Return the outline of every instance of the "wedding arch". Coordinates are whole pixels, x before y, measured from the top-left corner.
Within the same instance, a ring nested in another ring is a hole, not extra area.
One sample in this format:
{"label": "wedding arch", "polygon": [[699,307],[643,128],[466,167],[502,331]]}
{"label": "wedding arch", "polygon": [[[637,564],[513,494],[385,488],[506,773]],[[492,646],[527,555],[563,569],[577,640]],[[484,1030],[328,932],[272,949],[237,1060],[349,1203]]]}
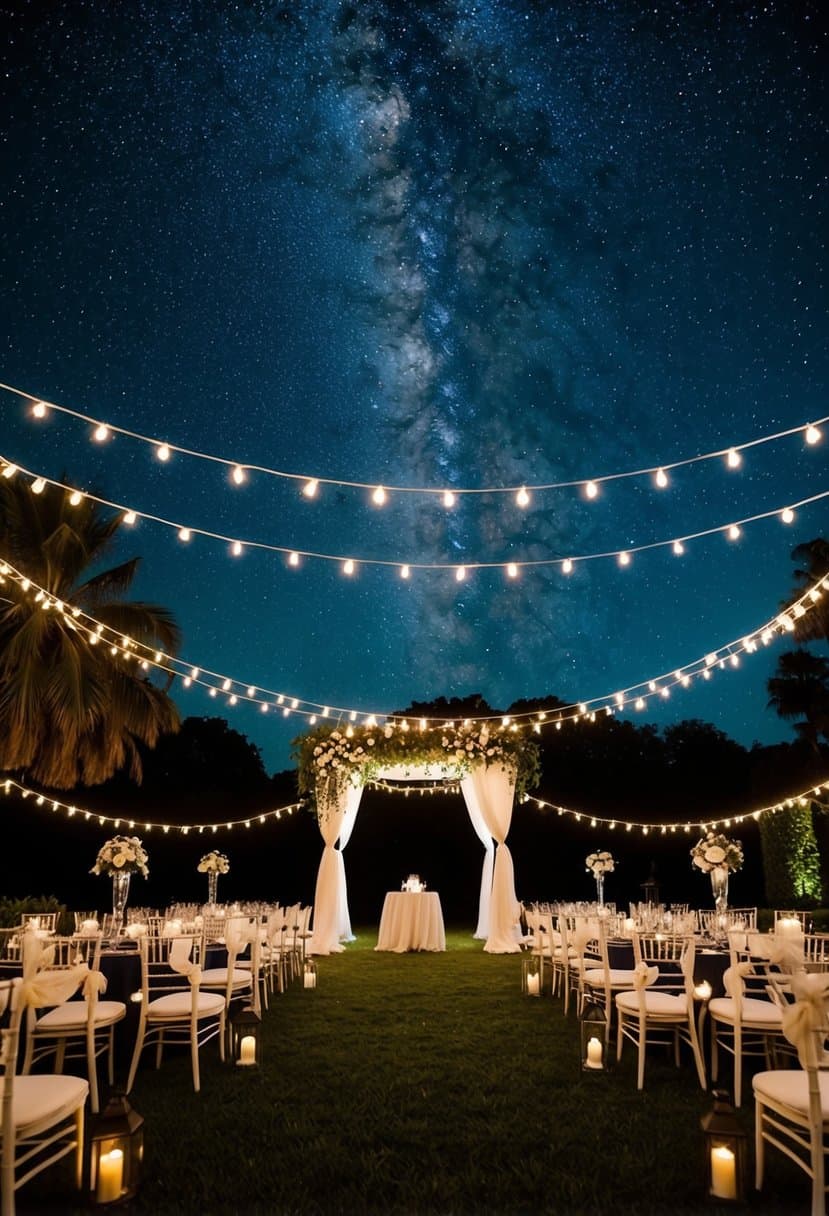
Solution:
{"label": "wedding arch", "polygon": [[516,898],[512,857],[506,842],[516,796],[520,797],[538,778],[538,747],[521,732],[484,722],[411,726],[405,720],[382,726],[325,726],[296,740],[300,789],[314,798],[323,847],[314,900],[313,952],[322,955],[341,951],[353,937],[348,906],[344,854],[353,831],[365,784],[372,781],[458,781],[473,828],[485,848],[475,937],[485,941],[485,952],[510,953],[519,950],[516,930],[519,906]]}

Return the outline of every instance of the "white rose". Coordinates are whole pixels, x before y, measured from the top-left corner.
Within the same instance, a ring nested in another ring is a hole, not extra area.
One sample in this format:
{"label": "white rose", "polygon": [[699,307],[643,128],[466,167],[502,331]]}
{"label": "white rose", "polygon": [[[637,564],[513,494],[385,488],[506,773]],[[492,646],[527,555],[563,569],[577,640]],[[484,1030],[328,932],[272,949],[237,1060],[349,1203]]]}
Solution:
{"label": "white rose", "polygon": [[713,865],[718,865],[725,861],[726,855],[725,850],[717,845],[711,845],[705,851],[705,857],[708,862]]}
{"label": "white rose", "polygon": [[118,868],[123,867],[126,862],[126,857],[123,853],[119,853],[114,856],[112,860],[112,864]]}
{"label": "white rose", "polygon": [[699,855],[695,855],[693,858],[693,864],[699,868],[704,870],[706,867],[706,862],[704,858]]}

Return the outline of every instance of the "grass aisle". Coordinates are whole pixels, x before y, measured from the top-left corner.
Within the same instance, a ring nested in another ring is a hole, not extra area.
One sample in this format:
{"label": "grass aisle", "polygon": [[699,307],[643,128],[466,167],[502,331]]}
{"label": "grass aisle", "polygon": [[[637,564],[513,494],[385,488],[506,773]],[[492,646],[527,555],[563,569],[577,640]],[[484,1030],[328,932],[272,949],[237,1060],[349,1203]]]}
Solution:
{"label": "grass aisle", "polygon": [[[366,929],[342,956],[319,959],[319,988],[309,993],[296,984],[265,1015],[263,1068],[255,1073],[218,1065],[214,1043],[203,1052],[202,1093],[193,1095],[186,1058],[173,1054],[156,1073],[146,1064],[139,1073],[133,1100],[146,1119],[147,1178],[133,1213],[262,1216],[267,1213],[534,1213],[646,1216],[719,1210],[702,1202],[700,1116],[711,1102],[699,1089],[690,1059],[679,1073],[656,1053],[649,1054],[644,1094],[636,1093],[632,1050],[612,1075],[585,1075],[579,1070],[577,1022],[563,1018],[559,1001],[521,998],[518,956],[486,956],[466,933],[450,933],[445,955],[375,955],[376,932]],[[752,1194],[752,1209],[765,1214],[808,1211],[806,1176],[775,1159],[762,1201]]]}

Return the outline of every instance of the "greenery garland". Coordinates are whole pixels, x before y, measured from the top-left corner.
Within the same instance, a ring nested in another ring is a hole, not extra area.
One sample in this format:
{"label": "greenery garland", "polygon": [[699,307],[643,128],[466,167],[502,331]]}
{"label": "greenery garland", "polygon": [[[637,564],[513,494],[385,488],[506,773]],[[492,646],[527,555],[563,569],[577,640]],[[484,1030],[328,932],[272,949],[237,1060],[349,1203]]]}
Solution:
{"label": "greenery garland", "polygon": [[373,780],[383,768],[399,765],[402,769],[426,766],[426,777],[440,777],[443,767],[451,766],[454,778],[461,779],[477,764],[497,765],[514,774],[517,798],[521,800],[528,789],[537,787],[540,776],[539,746],[522,732],[488,722],[467,724],[445,724],[425,730],[391,726],[347,726],[327,724],[293,740],[293,753],[298,765],[298,782],[300,793],[317,801],[317,812],[326,814],[347,782],[361,786]]}

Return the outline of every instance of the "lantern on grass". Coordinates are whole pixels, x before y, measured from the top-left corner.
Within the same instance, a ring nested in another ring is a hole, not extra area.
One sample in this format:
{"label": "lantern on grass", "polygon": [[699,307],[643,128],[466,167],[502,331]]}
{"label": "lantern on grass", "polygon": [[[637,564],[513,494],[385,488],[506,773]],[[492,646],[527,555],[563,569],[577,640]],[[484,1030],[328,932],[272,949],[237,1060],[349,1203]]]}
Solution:
{"label": "lantern on grass", "polygon": [[608,1043],[608,1020],[603,1006],[588,1000],[583,1006],[580,1016],[580,1035],[581,1063],[583,1071],[606,1071],[609,1066]]}
{"label": "lantern on grass", "polygon": [[135,1111],[125,1094],[117,1092],[112,1095],[103,1111],[90,1120],[90,1154],[89,1171],[90,1199],[97,1206],[126,1202],[134,1197],[140,1184],[143,1164],[144,1119]]}
{"label": "lantern on grass", "polygon": [[258,1066],[261,1062],[261,1017],[250,1007],[245,1007],[232,1014],[230,1021],[230,1044],[231,1058],[236,1065],[244,1067]]}
{"label": "lantern on grass", "polygon": [[303,985],[305,989],[315,989],[317,985],[318,971],[317,966],[313,958],[308,957],[303,964]]}
{"label": "lantern on grass", "polygon": [[714,1108],[700,1120],[705,1143],[706,1181],[706,1197],[713,1201],[739,1203],[745,1202],[745,1184],[748,1134],[740,1127],[735,1110],[726,1091],[714,1090]]}
{"label": "lantern on grass", "polygon": [[541,960],[537,954],[526,954],[522,956],[521,979],[521,990],[523,995],[539,997],[541,993]]}

